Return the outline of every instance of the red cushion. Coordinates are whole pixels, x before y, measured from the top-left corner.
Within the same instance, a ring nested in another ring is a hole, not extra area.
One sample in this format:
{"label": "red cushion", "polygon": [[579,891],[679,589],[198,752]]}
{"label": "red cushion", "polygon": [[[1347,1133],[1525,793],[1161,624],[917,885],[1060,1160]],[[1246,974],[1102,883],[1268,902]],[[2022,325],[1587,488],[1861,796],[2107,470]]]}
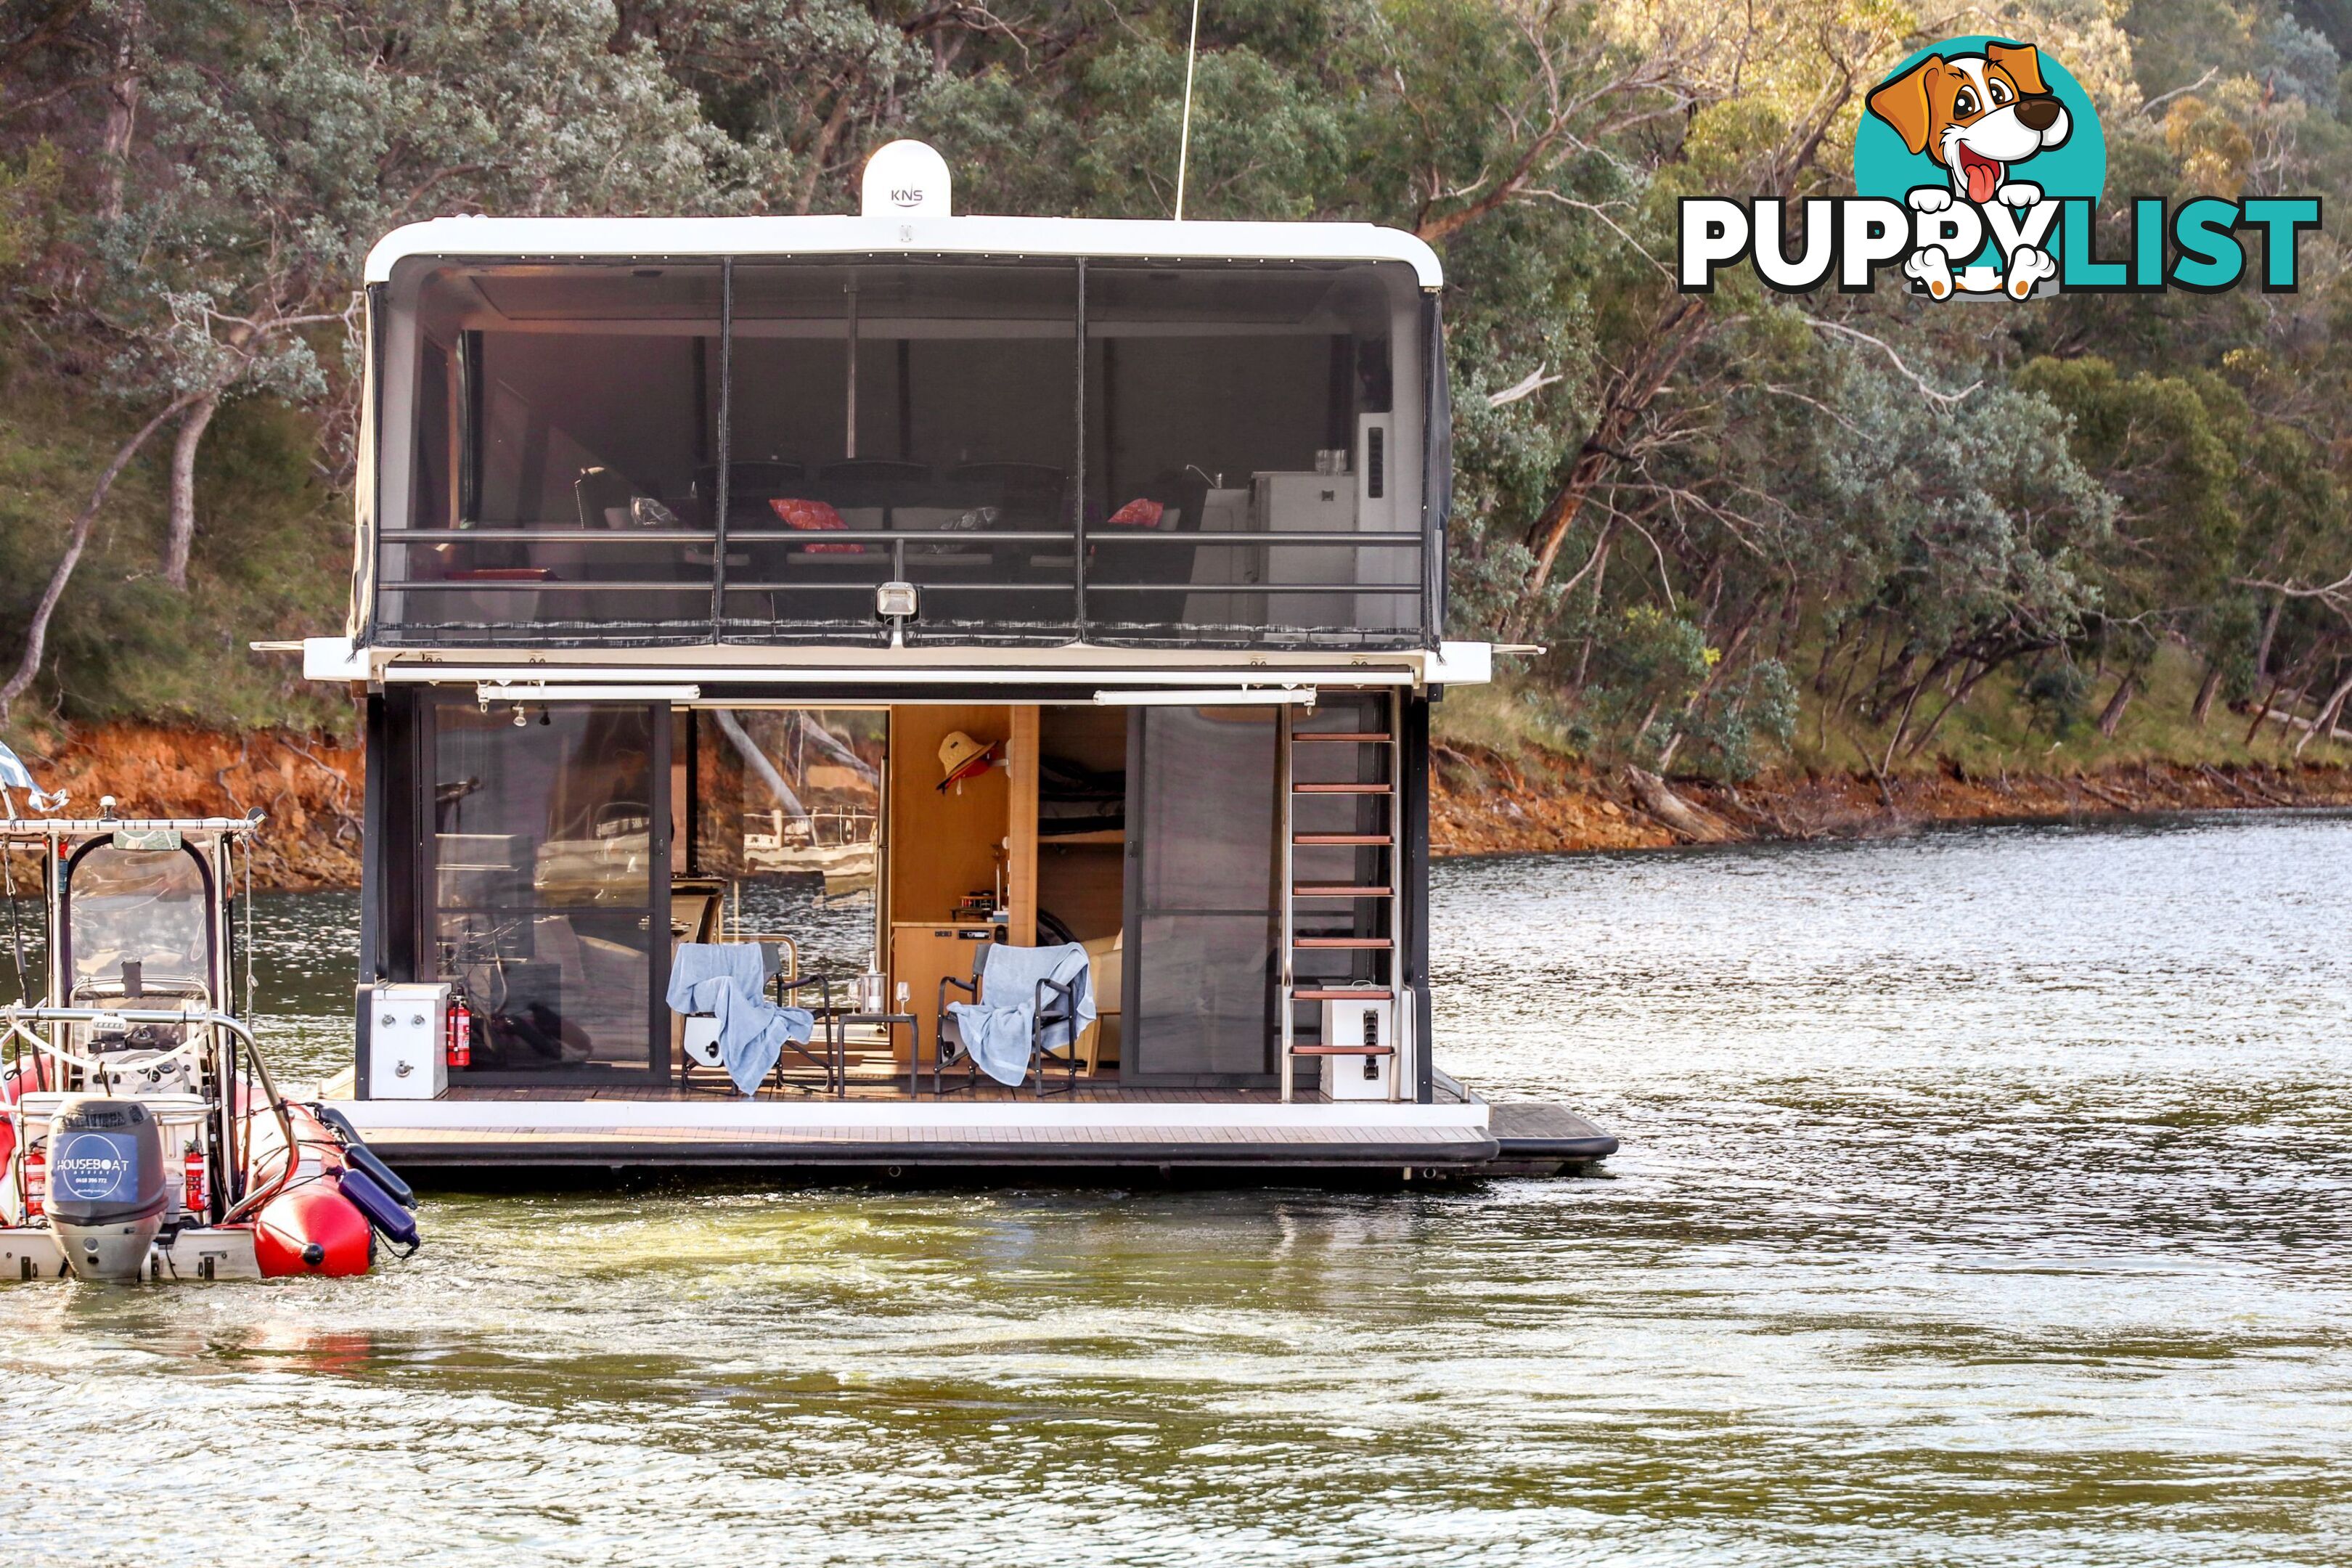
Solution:
{"label": "red cushion", "polygon": [[1165,509],[1161,502],[1149,499],[1136,499],[1125,504],[1106,520],[1106,526],[1134,528],[1157,528],[1162,521]]}
{"label": "red cushion", "polygon": [[[805,531],[844,531],[848,526],[834,506],[823,501],[794,498],[773,498],[767,502],[773,513],[790,529]],[[808,552],[864,553],[866,546],[857,542],[814,543],[805,547]]]}

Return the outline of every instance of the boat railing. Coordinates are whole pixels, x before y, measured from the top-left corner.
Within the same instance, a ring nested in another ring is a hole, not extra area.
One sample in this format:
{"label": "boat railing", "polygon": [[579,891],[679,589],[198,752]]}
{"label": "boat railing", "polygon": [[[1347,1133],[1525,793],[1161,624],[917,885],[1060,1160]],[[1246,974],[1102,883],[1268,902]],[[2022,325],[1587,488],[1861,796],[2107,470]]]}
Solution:
{"label": "boat railing", "polygon": [[[598,530],[550,525],[387,527],[374,534],[379,563],[367,590],[365,643],[391,647],[518,644],[551,647],[620,645],[921,642],[969,646],[1076,642],[1165,647],[1339,647],[1384,650],[1430,646],[1438,567],[1432,532],[1419,526],[1222,531],[1081,528],[1073,521],[1050,529],[837,528],[811,532],[772,528]],[[883,588],[912,589],[918,612],[892,620],[877,612]],[[537,564],[494,565],[520,552]],[[722,563],[731,555],[748,563],[737,574]]]}
{"label": "boat railing", "polygon": [[[64,1007],[17,1003],[0,1006],[0,1051],[13,1043],[86,1075],[101,1086],[107,1083],[108,1065],[78,1054],[41,1034],[36,1025],[175,1025],[188,1027],[187,1038],[159,1059],[173,1059],[210,1043],[219,1051],[215,1071],[220,1097],[214,1108],[215,1147],[221,1152],[225,1172],[235,1178],[228,1206],[220,1222],[229,1223],[255,1211],[294,1180],[303,1157],[286,1103],[270,1077],[250,1026],[231,1015],[215,1010]],[[265,1184],[251,1181],[252,1143],[250,1120],[238,1113],[239,1089],[248,1081],[238,1070],[239,1047],[264,1103],[278,1123],[285,1156],[285,1167]]]}
{"label": "boat railing", "polygon": [[242,817],[160,818],[103,816],[96,818],[0,817],[0,838],[38,838],[88,836],[102,834],[173,831],[207,833],[233,836],[257,832],[267,819],[257,808]]}

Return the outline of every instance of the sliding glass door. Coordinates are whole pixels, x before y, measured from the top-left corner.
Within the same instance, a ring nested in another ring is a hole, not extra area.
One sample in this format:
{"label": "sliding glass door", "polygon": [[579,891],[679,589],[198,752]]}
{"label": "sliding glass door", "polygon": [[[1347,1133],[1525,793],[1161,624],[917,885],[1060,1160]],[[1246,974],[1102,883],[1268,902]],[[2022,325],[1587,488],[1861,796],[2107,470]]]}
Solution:
{"label": "sliding glass door", "polygon": [[558,704],[483,711],[473,700],[445,700],[426,705],[421,934],[433,975],[462,984],[476,1012],[472,1075],[478,1082],[511,1076],[663,1071],[667,1032],[654,1015],[668,969],[668,720],[663,706]]}
{"label": "sliding glass door", "polygon": [[1129,784],[1129,990],[1122,1079],[1171,1086],[1230,1087],[1273,1083],[1278,871],[1277,719],[1273,709],[1146,707],[1130,726]]}

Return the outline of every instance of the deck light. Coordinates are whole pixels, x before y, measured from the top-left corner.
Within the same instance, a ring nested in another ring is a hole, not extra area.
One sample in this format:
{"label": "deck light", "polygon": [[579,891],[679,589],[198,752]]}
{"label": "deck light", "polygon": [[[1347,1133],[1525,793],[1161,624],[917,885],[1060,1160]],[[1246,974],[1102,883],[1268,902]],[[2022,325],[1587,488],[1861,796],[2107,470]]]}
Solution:
{"label": "deck light", "polygon": [[891,627],[891,648],[903,647],[903,631],[906,621],[916,616],[919,610],[919,594],[915,584],[903,581],[891,581],[878,585],[876,591],[876,611],[877,619],[889,621]]}

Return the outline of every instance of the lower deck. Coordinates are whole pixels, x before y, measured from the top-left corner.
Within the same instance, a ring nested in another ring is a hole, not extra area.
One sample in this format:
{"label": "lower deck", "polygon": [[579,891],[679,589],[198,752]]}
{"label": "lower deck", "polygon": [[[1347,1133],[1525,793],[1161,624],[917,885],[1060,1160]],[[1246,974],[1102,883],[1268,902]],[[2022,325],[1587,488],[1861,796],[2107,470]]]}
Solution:
{"label": "lower deck", "polygon": [[1614,1152],[1618,1142],[1564,1107],[1532,1104],[1491,1106],[1443,1074],[1433,1102],[1333,1101],[1307,1093],[1285,1105],[1275,1089],[1165,1089],[1082,1079],[1072,1092],[1045,1096],[989,1083],[936,1095],[927,1072],[913,1094],[906,1072],[879,1068],[854,1069],[845,1092],[786,1083],[744,1098],[716,1079],[681,1085],[458,1087],[432,1100],[349,1100],[345,1084],[329,1084],[325,1095],[397,1169],[417,1175],[532,1170],[946,1171],[1288,1170],[1299,1173],[1453,1175],[1538,1173],[1584,1166]]}

